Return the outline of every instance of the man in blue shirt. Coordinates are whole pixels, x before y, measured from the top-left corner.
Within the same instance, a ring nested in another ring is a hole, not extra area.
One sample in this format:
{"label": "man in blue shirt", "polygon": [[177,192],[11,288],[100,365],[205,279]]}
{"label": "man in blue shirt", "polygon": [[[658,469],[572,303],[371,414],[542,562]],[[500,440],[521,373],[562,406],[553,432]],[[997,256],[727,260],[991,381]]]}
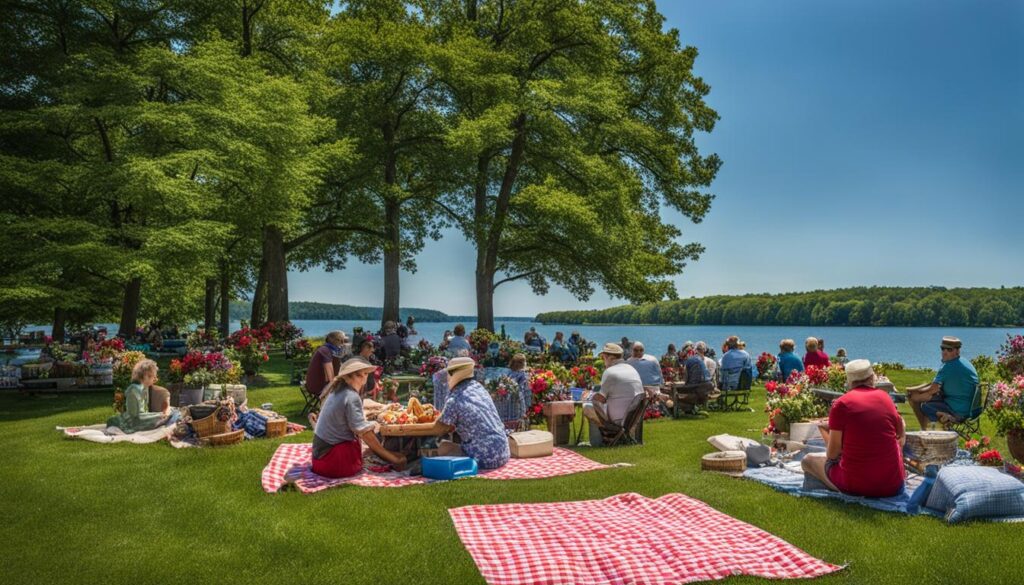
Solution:
{"label": "man in blue shirt", "polygon": [[457,354],[460,350],[471,351],[471,345],[465,337],[465,326],[461,324],[457,324],[453,331],[454,335],[449,342],[447,347],[447,351],[453,354]]}
{"label": "man in blue shirt", "polygon": [[780,352],[777,358],[777,365],[781,373],[783,380],[788,380],[792,372],[804,372],[803,360],[795,354],[795,341],[792,339],[785,339],[780,342]]}
{"label": "man in blue shirt", "polygon": [[955,421],[970,417],[974,414],[974,396],[979,383],[979,377],[972,364],[960,356],[962,342],[956,337],[943,337],[940,347],[942,358],[942,365],[932,383],[906,389],[908,399],[922,429],[927,429],[930,421]]}
{"label": "man in blue shirt", "polygon": [[721,366],[720,370],[721,388],[724,390],[733,390],[737,389],[739,385],[740,375],[743,370],[749,370],[753,364],[750,356],[745,350],[739,349],[739,339],[735,336],[730,336],[726,343],[728,351],[723,356],[720,362]]}
{"label": "man in blue shirt", "polygon": [[641,379],[642,384],[651,396],[655,396],[659,394],[663,380],[660,363],[653,355],[645,354],[645,348],[643,344],[635,341],[632,345],[632,355],[627,361],[637,372]]}

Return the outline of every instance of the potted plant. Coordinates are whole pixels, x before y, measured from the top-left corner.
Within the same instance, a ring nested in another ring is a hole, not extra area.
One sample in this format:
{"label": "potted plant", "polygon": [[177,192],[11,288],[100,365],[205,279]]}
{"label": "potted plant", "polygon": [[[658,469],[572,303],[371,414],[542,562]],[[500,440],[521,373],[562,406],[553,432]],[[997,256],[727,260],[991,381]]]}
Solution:
{"label": "potted plant", "polygon": [[765,435],[777,433],[788,432],[791,423],[801,422],[820,417],[826,414],[824,405],[814,397],[809,388],[810,380],[806,374],[802,375],[794,373],[786,383],[772,381],[766,382],[766,401],[765,412],[769,414],[769,424],[763,431]]}

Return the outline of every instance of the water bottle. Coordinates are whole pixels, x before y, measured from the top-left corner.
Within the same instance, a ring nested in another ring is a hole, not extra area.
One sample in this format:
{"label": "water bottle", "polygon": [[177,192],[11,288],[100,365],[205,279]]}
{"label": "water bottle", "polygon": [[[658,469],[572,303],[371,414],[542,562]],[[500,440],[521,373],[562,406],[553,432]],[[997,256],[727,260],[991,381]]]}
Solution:
{"label": "water bottle", "polygon": [[917,514],[926,501],[937,476],[938,469],[938,465],[927,465],[925,469],[925,478],[911,496],[907,506],[907,512],[910,514]]}

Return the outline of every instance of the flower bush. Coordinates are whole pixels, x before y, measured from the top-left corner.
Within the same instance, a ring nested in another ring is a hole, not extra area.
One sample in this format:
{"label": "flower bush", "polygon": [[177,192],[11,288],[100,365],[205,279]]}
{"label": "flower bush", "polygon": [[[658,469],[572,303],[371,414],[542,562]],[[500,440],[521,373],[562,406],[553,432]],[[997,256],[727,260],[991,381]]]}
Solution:
{"label": "flower bush", "polygon": [[777,361],[775,356],[766,352],[762,352],[758,358],[756,364],[759,379],[767,379],[771,374],[775,367]]}
{"label": "flower bush", "polygon": [[591,365],[586,364],[572,367],[568,372],[575,387],[586,389],[592,389],[600,380],[600,376],[597,369]]}
{"label": "flower bush", "polygon": [[284,344],[295,339],[301,338],[304,334],[303,330],[289,321],[282,321],[280,322],[267,322],[261,327],[259,331],[267,336],[267,341],[273,343]]}
{"label": "flower bush", "polygon": [[264,329],[254,329],[246,327],[231,334],[228,338],[228,346],[234,358],[238,360],[246,374],[253,375],[258,373],[264,362],[269,360],[268,352],[271,333]]}
{"label": "flower bush", "polygon": [[991,390],[994,394],[986,412],[994,423],[998,435],[1003,436],[1010,434],[1019,435],[1024,433],[1024,396],[1024,375],[1018,375],[1010,382],[998,382]]}
{"label": "flower bush", "polygon": [[448,361],[446,357],[438,355],[429,357],[419,368],[419,375],[428,379],[431,380],[434,374],[446,368]]}
{"label": "flower bush", "polygon": [[988,451],[991,441],[988,436],[983,436],[979,438],[973,438],[963,441],[963,449],[969,452],[973,459],[978,459],[982,452]]}
{"label": "flower bush", "polygon": [[501,376],[487,382],[486,387],[491,395],[493,400],[498,401],[508,400],[514,402],[522,399],[520,385],[509,376]]}
{"label": "flower bush", "polygon": [[499,339],[495,334],[488,330],[483,328],[479,328],[472,331],[468,337],[468,341],[474,354],[482,355],[486,353],[491,342]]}
{"label": "flower bush", "polygon": [[226,384],[237,383],[241,377],[240,365],[221,352],[212,352],[204,353],[197,351],[190,351],[183,358],[171,360],[168,370],[168,378],[170,382],[183,382],[192,386],[204,386],[210,384]]}
{"label": "flower bush", "polygon": [[[827,368],[824,368],[816,366],[810,366],[805,369],[804,376],[811,387],[824,387],[828,382],[829,377]],[[798,372],[794,372],[795,375]]]}
{"label": "flower bush", "polygon": [[1000,348],[997,354],[998,369],[1001,377],[1007,380],[1020,376],[1024,376],[1024,336],[1020,335],[1013,336],[1008,334],[1007,340]]}
{"label": "flower bush", "polygon": [[123,339],[118,337],[107,339],[105,339],[96,346],[96,352],[101,359],[112,359],[117,357],[125,351],[125,344]]}
{"label": "flower bush", "polygon": [[990,449],[979,454],[977,461],[980,465],[987,466],[1003,466],[1004,462],[1002,457],[999,451],[995,449]]}
{"label": "flower bush", "polygon": [[811,382],[810,377],[806,374],[802,375],[798,372],[794,372],[785,383],[774,381],[769,381],[765,384],[766,396],[765,412],[769,415],[768,425],[762,430],[766,434],[770,434],[787,431],[790,423],[824,416],[826,412],[825,406],[813,396],[809,389]]}
{"label": "flower bush", "polygon": [[844,366],[837,364],[833,364],[825,369],[828,377],[825,383],[826,387],[836,392],[845,392],[847,389],[847,379]]}
{"label": "flower bush", "polygon": [[219,349],[221,340],[218,331],[214,329],[208,331],[201,328],[190,333],[186,340],[186,347],[190,350],[203,351],[201,350]]}
{"label": "flower bush", "polygon": [[314,350],[309,340],[304,338],[299,337],[288,341],[284,344],[284,354],[287,359],[298,360],[308,360],[312,355]]}
{"label": "flower bush", "polygon": [[131,382],[132,371],[135,365],[140,361],[145,358],[145,353],[138,351],[129,351],[123,353],[113,362],[113,381],[115,388],[122,389],[128,386]]}

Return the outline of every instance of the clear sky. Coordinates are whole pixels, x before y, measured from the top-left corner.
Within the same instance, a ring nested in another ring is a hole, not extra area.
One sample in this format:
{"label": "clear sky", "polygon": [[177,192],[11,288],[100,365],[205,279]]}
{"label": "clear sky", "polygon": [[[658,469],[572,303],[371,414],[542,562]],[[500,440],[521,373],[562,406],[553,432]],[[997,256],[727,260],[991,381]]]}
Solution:
{"label": "clear sky", "polygon": [[[1000,286],[1024,284],[1024,1],[1009,0],[660,0],[657,4],[685,43],[700,49],[696,70],[713,88],[707,100],[722,116],[714,132],[698,139],[703,152],[717,152],[725,163],[710,190],[717,196],[702,225],[683,224],[683,241],[700,241],[708,251],[675,280],[681,297],[804,290],[862,285]],[[430,242],[418,258],[419,272],[402,274],[402,306],[432,308],[455,314],[475,314],[472,247],[459,233],[449,232],[442,241]],[[383,297],[383,269],[352,262],[344,272],[290,272],[290,299],[381,306]],[[540,298],[521,282],[498,287],[496,315],[524,316],[547,310],[605,307],[624,303],[600,292],[583,304],[559,288]],[[672,221],[684,221],[675,213],[665,216]]]}

